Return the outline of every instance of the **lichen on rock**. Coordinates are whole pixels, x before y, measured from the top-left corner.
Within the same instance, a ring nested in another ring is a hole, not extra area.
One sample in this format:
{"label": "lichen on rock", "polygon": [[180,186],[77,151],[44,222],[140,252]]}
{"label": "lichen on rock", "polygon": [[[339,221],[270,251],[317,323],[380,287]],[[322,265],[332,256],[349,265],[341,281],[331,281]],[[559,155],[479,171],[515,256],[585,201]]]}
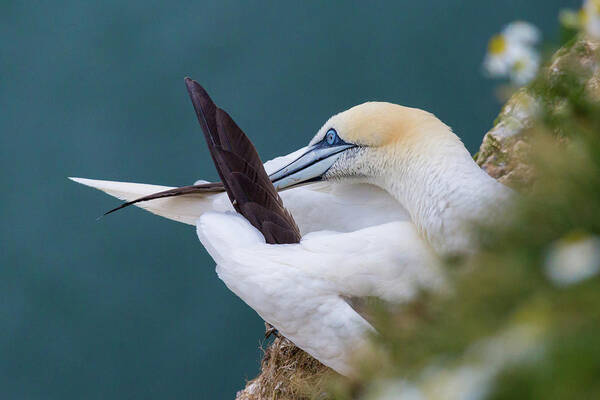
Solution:
{"label": "lichen on rock", "polygon": [[[474,158],[477,163],[493,177],[505,184],[512,187],[525,188],[531,183],[534,177],[534,173],[528,161],[528,154],[531,149],[531,144],[527,132],[537,117],[540,110],[540,102],[555,102],[549,106],[557,110],[562,106],[560,100],[544,98],[543,94],[536,93],[534,84],[518,90],[505,104],[496,120],[492,129],[485,134],[479,151]],[[599,51],[600,45],[597,41],[581,36],[568,45],[557,51],[546,68],[541,73],[551,85],[559,85],[560,78],[568,73],[576,76],[589,99],[600,100],[600,64]]]}
{"label": "lichen on rock", "polygon": [[475,161],[493,177],[510,186],[515,186],[519,183],[529,180],[532,172],[525,159],[530,146],[524,131],[530,127],[537,108],[537,102],[527,89],[519,89],[509,100],[503,108],[493,128],[485,135],[479,151],[475,157]]}

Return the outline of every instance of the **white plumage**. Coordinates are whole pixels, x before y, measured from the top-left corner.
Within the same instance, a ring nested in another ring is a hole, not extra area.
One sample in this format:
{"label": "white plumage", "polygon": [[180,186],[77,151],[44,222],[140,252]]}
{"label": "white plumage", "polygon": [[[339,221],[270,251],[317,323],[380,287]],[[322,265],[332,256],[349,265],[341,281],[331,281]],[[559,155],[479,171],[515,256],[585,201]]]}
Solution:
{"label": "white plumage", "polygon": [[[321,128],[308,147],[265,163],[266,172],[274,175],[328,140],[327,135],[333,131],[349,149],[335,154],[321,172],[308,168],[290,171],[295,183],[310,179],[316,174],[324,181],[304,186],[295,186],[280,192],[285,205],[294,217],[303,235],[300,244],[267,245],[263,236],[241,216],[236,214],[224,193],[172,197],[135,204],[153,213],[184,223],[196,225],[199,238],[217,264],[217,273],[227,286],[267,321],[298,346],[325,364],[343,374],[352,374],[351,359],[366,342],[366,334],[374,329],[344,300],[348,297],[374,296],[390,301],[406,301],[422,289],[441,288],[444,284],[444,274],[437,261],[437,255],[470,251],[473,242],[465,226],[468,220],[486,218],[499,202],[510,197],[510,191],[490,177],[476,165],[460,141],[449,128],[429,113],[387,103],[365,103],[333,117]],[[71,178],[79,183],[99,189],[122,200],[131,200],[170,188],[160,186]]]}

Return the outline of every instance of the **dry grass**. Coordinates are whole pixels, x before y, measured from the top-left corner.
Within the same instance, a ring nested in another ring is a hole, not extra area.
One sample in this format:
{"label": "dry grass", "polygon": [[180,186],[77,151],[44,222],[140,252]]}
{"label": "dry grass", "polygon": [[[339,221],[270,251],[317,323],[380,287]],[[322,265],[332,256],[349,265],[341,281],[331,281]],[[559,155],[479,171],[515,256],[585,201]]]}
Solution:
{"label": "dry grass", "polygon": [[327,378],[335,373],[305,352],[283,337],[277,337],[270,346],[268,346],[261,362],[261,370],[259,375],[252,380],[248,381],[245,388],[237,393],[236,400],[292,400],[325,398],[324,388]]}

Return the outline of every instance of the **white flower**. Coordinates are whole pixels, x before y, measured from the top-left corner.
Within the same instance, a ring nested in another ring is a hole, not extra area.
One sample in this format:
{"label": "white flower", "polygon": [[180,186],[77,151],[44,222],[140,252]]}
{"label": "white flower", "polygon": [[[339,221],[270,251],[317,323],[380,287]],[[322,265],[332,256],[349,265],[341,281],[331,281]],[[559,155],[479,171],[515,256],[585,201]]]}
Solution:
{"label": "white flower", "polygon": [[538,53],[534,51],[522,54],[521,56],[516,58],[516,60],[513,64],[509,73],[509,76],[512,81],[518,85],[523,85],[531,81],[536,76],[540,63],[540,58]]}
{"label": "white flower", "polygon": [[600,272],[600,237],[577,233],[573,233],[553,243],[546,256],[545,267],[546,273],[550,280],[558,286],[564,286],[571,285],[592,277]]}
{"label": "white flower", "polygon": [[581,22],[587,34],[596,39],[600,39],[600,0],[585,0],[583,7],[580,12]]}
{"label": "white flower", "polygon": [[515,22],[505,27],[501,33],[494,36],[489,40],[488,49],[484,62],[484,68],[491,77],[509,77],[516,85],[524,85],[534,78],[539,68],[540,61],[540,57],[538,52],[534,46],[540,39],[540,31],[534,26],[524,22]]}
{"label": "white flower", "polygon": [[503,29],[502,34],[510,42],[514,42],[532,46],[538,43],[541,37],[541,33],[537,27],[532,24],[522,21],[517,21],[508,25]]}
{"label": "white flower", "polygon": [[514,42],[509,42],[505,36],[501,34],[492,37],[489,42],[488,47],[488,52],[484,61],[484,67],[491,76],[498,77],[507,76],[516,60],[527,53],[525,47]]}

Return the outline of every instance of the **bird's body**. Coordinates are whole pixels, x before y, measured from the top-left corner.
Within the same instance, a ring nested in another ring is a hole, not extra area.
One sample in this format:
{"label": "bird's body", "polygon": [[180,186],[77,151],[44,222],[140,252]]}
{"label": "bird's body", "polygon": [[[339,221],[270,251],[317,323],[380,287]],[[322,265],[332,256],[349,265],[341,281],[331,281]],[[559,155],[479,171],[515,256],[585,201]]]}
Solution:
{"label": "bird's body", "polygon": [[[266,244],[264,235],[234,210],[225,193],[199,193],[153,200],[136,204],[153,213],[196,226],[198,237],[217,264],[217,273],[228,287],[285,336],[320,361],[343,374],[352,373],[351,358],[366,342],[367,333],[374,330],[367,321],[349,305],[345,298],[373,296],[389,301],[406,301],[422,289],[441,288],[444,284],[444,273],[437,261],[437,255],[469,252],[473,243],[466,227],[468,220],[487,218],[498,202],[510,197],[510,190],[497,182],[478,167],[456,135],[444,124],[429,113],[388,103],[373,102],[360,105],[333,117],[321,128],[306,148],[265,163],[265,169],[278,189],[284,204],[294,218],[302,235],[301,243],[276,245]],[[80,183],[97,188],[123,200],[129,201],[171,188],[75,178]],[[295,185],[304,182],[313,182],[304,186]]]}

